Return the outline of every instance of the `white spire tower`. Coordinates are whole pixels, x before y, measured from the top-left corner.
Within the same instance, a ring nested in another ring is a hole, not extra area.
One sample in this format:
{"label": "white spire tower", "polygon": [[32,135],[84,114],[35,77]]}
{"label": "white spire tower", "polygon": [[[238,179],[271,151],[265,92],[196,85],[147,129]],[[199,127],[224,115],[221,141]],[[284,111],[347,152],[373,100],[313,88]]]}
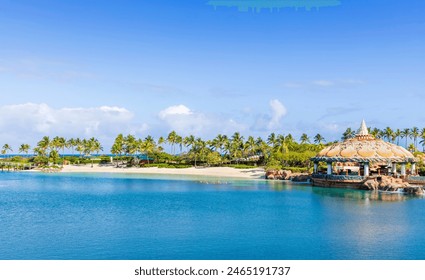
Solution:
{"label": "white spire tower", "polygon": [[364,120],[365,119],[363,119],[360,127],[357,133],[357,136],[365,136],[369,135],[368,129]]}

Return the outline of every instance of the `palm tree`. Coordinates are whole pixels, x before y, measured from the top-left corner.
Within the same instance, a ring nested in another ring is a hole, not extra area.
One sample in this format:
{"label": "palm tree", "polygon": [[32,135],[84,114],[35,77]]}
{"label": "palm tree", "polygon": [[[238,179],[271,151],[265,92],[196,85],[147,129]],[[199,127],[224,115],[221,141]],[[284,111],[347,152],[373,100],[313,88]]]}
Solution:
{"label": "palm tree", "polygon": [[162,146],[166,141],[164,137],[160,136],[158,139],[158,142],[157,143],[160,148],[162,148]]}
{"label": "palm tree", "polygon": [[422,144],[424,154],[425,152],[425,129],[424,127],[421,131],[420,139],[421,138],[420,144]]}
{"label": "palm tree", "polygon": [[196,168],[197,164],[197,156],[199,152],[200,148],[200,147],[203,143],[202,139],[200,138],[195,139],[193,135],[189,135],[191,136],[185,137],[185,142],[184,140],[186,146],[191,146],[190,151],[194,156],[194,165]]}
{"label": "palm tree", "polygon": [[405,146],[407,149],[407,145],[408,137],[410,137],[410,129],[408,128],[406,128],[402,130],[401,133],[401,137],[406,139]]}
{"label": "palm tree", "polygon": [[45,150],[48,150],[50,146],[50,138],[48,136],[44,136],[37,144],[38,147]]}
{"label": "palm tree", "polygon": [[344,141],[348,139],[353,138],[355,135],[357,133],[350,128],[347,128],[345,132],[343,133],[342,140],[344,140]]}
{"label": "palm tree", "polygon": [[318,134],[317,133],[314,137],[314,143],[320,145],[321,145],[324,140],[325,142],[325,139],[322,135]]}
{"label": "palm tree", "polygon": [[[119,134],[115,139],[115,140],[111,148],[111,153],[115,155],[116,157],[118,154],[119,158],[125,151],[125,145],[124,136],[121,134]],[[118,166],[118,160],[117,162],[117,168]]]}
{"label": "palm tree", "polygon": [[49,157],[55,165],[60,155],[58,151],[60,149],[61,149],[62,142],[60,138],[61,137],[56,136],[51,140],[49,144],[50,150]]}
{"label": "palm tree", "polygon": [[411,152],[412,153],[416,152],[417,151],[415,146],[412,142],[407,148],[407,150]]}
{"label": "palm tree", "polygon": [[287,144],[286,139],[284,136],[279,134],[277,137],[277,144],[274,148],[273,146],[273,150],[279,153],[283,154],[287,153],[289,149]]}
{"label": "palm tree", "polygon": [[74,150],[76,146],[76,139],[72,138],[70,138],[66,143],[66,147],[71,149],[72,153],[73,156],[74,154]]}
{"label": "palm tree", "polygon": [[[75,149],[78,153],[79,151],[79,158],[81,158],[84,152],[84,138],[82,141],[80,138],[76,138],[75,141],[75,147],[76,147]],[[79,161],[78,162],[79,164]]]}
{"label": "palm tree", "polygon": [[243,143],[243,136],[241,136],[239,132],[235,132],[230,140],[230,150],[231,156],[234,160],[235,158],[238,165],[238,160],[242,155]]}
{"label": "palm tree", "polygon": [[123,138],[123,147],[125,154],[132,156],[137,152],[138,147],[138,143],[135,137],[134,136],[130,134]]}
{"label": "palm tree", "polygon": [[233,153],[232,143],[230,139],[228,139],[228,140],[224,145],[224,149],[223,147],[225,155],[228,156],[229,162],[231,162],[232,158],[232,151]]}
{"label": "palm tree", "polygon": [[255,152],[256,148],[257,148],[255,139],[251,136],[250,135],[245,143],[244,147],[248,154],[248,156],[251,156],[255,154]]}
{"label": "palm tree", "polygon": [[210,143],[210,148],[213,150],[218,152],[218,149],[219,151],[221,145],[220,144],[217,138],[215,138],[211,140]]}
{"label": "palm tree", "polygon": [[196,168],[197,156],[198,154],[202,161],[204,161],[205,157],[207,154],[207,153],[211,151],[207,146],[208,146],[208,142],[207,141],[203,141],[201,138],[197,138],[193,147],[192,148],[195,158],[195,166]]}
{"label": "palm tree", "polygon": [[85,139],[83,139],[82,142],[82,152],[84,156],[84,157],[88,157],[90,155],[91,151],[91,146],[90,146],[91,144],[89,140]]}
{"label": "palm tree", "polygon": [[303,133],[300,138],[301,145],[302,144],[310,143],[310,140],[307,134],[305,133]]}
{"label": "palm tree", "polygon": [[57,136],[53,138],[50,143],[50,148],[53,150],[58,151],[59,149],[59,137]]}
{"label": "palm tree", "polygon": [[271,146],[271,147],[275,147],[277,144],[277,138],[275,134],[276,133],[272,133],[268,136],[267,140],[267,144]]}
{"label": "palm tree", "polygon": [[376,138],[381,138],[382,133],[381,130],[375,127],[376,128],[370,129],[369,130],[371,135]]}
{"label": "palm tree", "polygon": [[13,151],[10,145],[8,144],[4,144],[2,148],[1,153],[3,155],[7,155],[8,151],[12,152]]}
{"label": "palm tree", "polygon": [[242,146],[240,145],[243,143],[244,137],[240,135],[240,133],[239,132],[235,132],[232,136],[231,141],[233,143],[236,145]]}
{"label": "palm tree", "polygon": [[386,140],[390,143],[393,138],[394,133],[392,129],[390,127],[386,127],[384,131],[383,132],[383,136],[388,139]]}
{"label": "palm tree", "polygon": [[173,131],[169,133],[166,140],[167,140],[167,141],[171,146],[172,150],[172,154],[175,155],[174,145],[177,143],[178,143],[179,139],[179,135],[174,131]]}
{"label": "palm tree", "polygon": [[293,141],[294,143],[294,139],[292,135],[291,134],[287,134],[289,135],[285,136],[285,142],[288,144],[292,143]]}
{"label": "palm tree", "polygon": [[54,165],[57,161],[59,157],[59,152],[58,154],[57,150],[52,149],[51,151],[50,149],[49,158],[49,160],[50,158],[52,162]]}
{"label": "palm tree", "polygon": [[415,149],[417,149],[417,139],[420,135],[420,132],[418,128],[417,127],[413,127],[410,132],[410,136],[413,138],[414,142]]}
{"label": "palm tree", "polygon": [[21,146],[19,148],[19,153],[24,153],[28,155],[28,153],[30,149],[31,148],[29,144],[21,144]]}
{"label": "palm tree", "polygon": [[144,150],[144,141],[140,138],[139,138],[135,140],[135,153],[138,157],[139,159],[142,154],[143,154]]}
{"label": "palm tree", "polygon": [[59,137],[58,144],[59,149],[62,149],[62,157],[64,157],[64,149],[66,148],[66,144],[67,142],[65,138],[63,137]]}
{"label": "palm tree", "polygon": [[212,140],[211,144],[213,148],[214,147],[215,151],[220,150],[220,155],[224,154],[223,153],[224,148],[225,144],[228,140],[227,136],[225,135],[219,134]]}
{"label": "palm tree", "polygon": [[[190,135],[185,137],[182,142],[189,150],[189,151],[193,151],[195,147],[196,141],[194,135]],[[195,155],[195,167],[196,165],[196,153]]]}
{"label": "palm tree", "polygon": [[282,134],[278,134],[276,137],[276,142],[278,143],[276,143],[278,146],[286,142],[285,140],[285,136]]}
{"label": "palm tree", "polygon": [[146,155],[146,157],[149,165],[149,154],[153,153],[155,149],[156,145],[155,140],[151,137],[153,136],[148,135],[142,143],[142,152],[143,150]]}
{"label": "palm tree", "polygon": [[422,140],[418,142],[422,145],[423,151],[421,152],[425,153],[425,136],[422,136],[421,139]]}
{"label": "palm tree", "polygon": [[39,147],[35,147],[34,149],[33,147],[33,152],[36,156],[37,157],[45,157],[46,155],[45,151]]}
{"label": "palm tree", "polygon": [[48,136],[44,136],[37,144],[37,146],[34,150],[34,152],[38,154],[38,156],[43,157],[47,157],[49,148],[51,147],[50,143],[50,139]]}
{"label": "palm tree", "polygon": [[[256,140],[256,144],[258,151],[262,157],[266,159],[269,156],[270,152],[270,148],[264,140],[260,137],[259,136]],[[287,140],[285,136],[285,145],[287,142]]]}
{"label": "palm tree", "polygon": [[196,140],[194,135],[191,135],[186,137],[183,139],[183,143],[187,148],[188,146],[188,148],[193,146],[195,144]]}
{"label": "palm tree", "polygon": [[99,155],[100,151],[103,151],[103,148],[100,142],[96,139],[95,143],[94,144],[93,148],[97,155],[98,153]]}
{"label": "palm tree", "polygon": [[177,135],[176,140],[176,144],[180,145],[179,146],[180,154],[182,153],[183,139],[183,137],[179,135]]}
{"label": "palm tree", "polygon": [[85,150],[86,155],[90,155],[91,157],[91,166],[93,169],[93,154],[95,151],[98,155],[100,151],[103,151],[103,146],[102,148],[101,143],[95,138],[93,137],[86,141]]}
{"label": "palm tree", "polygon": [[[62,158],[64,155],[64,150],[66,146],[66,142],[67,143],[65,138],[56,136],[56,137],[53,138],[50,144],[53,149],[57,151],[61,149],[62,149]],[[62,160],[62,164],[63,166],[63,162]],[[59,156],[60,158],[60,153]]]}
{"label": "palm tree", "polygon": [[230,151],[228,148],[230,144],[230,140],[227,135],[222,135],[222,136],[219,140],[221,144],[220,148],[221,152],[221,153],[224,156],[228,155]]}
{"label": "palm tree", "polygon": [[397,141],[397,145],[399,145],[400,135],[401,137],[401,131],[400,129],[396,129],[394,132],[394,137],[395,137]]}

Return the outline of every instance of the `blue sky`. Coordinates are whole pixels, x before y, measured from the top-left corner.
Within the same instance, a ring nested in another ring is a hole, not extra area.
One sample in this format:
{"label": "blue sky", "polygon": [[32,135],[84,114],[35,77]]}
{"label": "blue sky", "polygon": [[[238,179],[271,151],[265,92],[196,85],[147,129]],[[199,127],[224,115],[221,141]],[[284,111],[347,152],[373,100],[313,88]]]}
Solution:
{"label": "blue sky", "polygon": [[425,1],[365,0],[340,0],[341,5],[309,10],[291,8],[242,12],[235,7],[213,6],[202,0],[110,1],[103,0],[43,1],[0,1],[0,142],[15,145],[25,142],[34,145],[42,135],[73,137],[96,137],[103,141],[106,149],[117,133],[132,133],[139,137],[166,135],[172,129],[183,135],[194,134],[209,139],[220,133],[231,134],[237,130],[244,135],[266,136],[272,132],[285,134],[292,133],[297,139],[304,132],[311,136],[320,133],[329,141],[338,139],[347,127],[357,128],[364,117],[369,126],[401,128],[417,126],[425,127],[424,105],[425,41]]}

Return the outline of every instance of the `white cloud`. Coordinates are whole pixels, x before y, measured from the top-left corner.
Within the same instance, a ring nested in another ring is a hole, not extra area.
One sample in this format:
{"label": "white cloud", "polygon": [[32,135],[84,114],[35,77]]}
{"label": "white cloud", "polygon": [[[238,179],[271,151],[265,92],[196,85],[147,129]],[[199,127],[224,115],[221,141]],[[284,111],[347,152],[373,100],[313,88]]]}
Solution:
{"label": "white cloud", "polygon": [[318,81],[313,81],[312,84],[317,86],[324,87],[330,87],[335,85],[335,82],[327,80],[316,80]]}
{"label": "white cloud", "polygon": [[174,106],[171,106],[159,112],[159,117],[164,120],[165,119],[170,116],[181,115],[192,115],[193,113],[189,108],[184,105],[178,105]]}
{"label": "white cloud", "polygon": [[265,113],[259,114],[254,117],[254,121],[250,128],[251,131],[255,131],[265,133],[275,132],[283,128],[282,125],[282,118],[287,114],[287,110],[285,106],[277,99],[269,100],[269,105],[270,109]]}
{"label": "white cloud", "polygon": [[222,116],[193,111],[184,105],[177,105],[175,106],[171,106],[159,112],[158,117],[166,125],[165,131],[175,130],[178,133],[182,135],[188,135],[192,134],[196,136],[205,137],[212,137],[219,133],[229,134],[238,131],[242,131],[246,129],[246,126],[232,119],[227,119]]}
{"label": "white cloud", "polygon": [[119,133],[125,133],[132,130],[133,113],[124,108],[107,106],[88,108],[52,108],[46,104],[24,103],[26,104],[9,105],[0,107],[0,139],[14,144],[25,143],[33,144],[45,135],[51,136],[76,137],[98,137],[108,141]]}
{"label": "white cloud", "polygon": [[243,134],[251,134],[261,132],[267,133],[282,128],[282,119],[288,113],[285,107],[279,100],[275,99],[269,101],[269,110],[261,110],[262,115],[257,115],[258,109],[247,110],[243,108],[239,110],[221,114],[195,111],[183,104],[168,107],[158,112],[157,116],[159,121],[147,124],[135,119],[135,115],[126,108],[114,106],[54,108],[44,103],[39,104],[33,103],[0,106],[0,144],[8,143],[13,147],[16,153],[17,146],[23,143],[27,143],[33,146],[45,135],[52,137],[57,136],[62,136],[66,138],[77,137],[83,138],[94,137],[99,139],[107,152],[117,134],[121,133],[126,134],[130,133],[138,137],[144,137],[149,133],[155,137],[167,135],[173,129],[182,136],[193,135],[207,139],[214,137],[218,134],[231,135],[237,131]]}
{"label": "white cloud", "polygon": [[273,101],[272,99],[269,103],[271,110],[271,119],[268,124],[268,128],[271,129],[275,129],[279,127],[280,126],[280,122],[282,118],[283,117],[287,114],[287,110],[285,107],[279,100],[275,99]]}
{"label": "white cloud", "polygon": [[130,132],[133,134],[142,134],[146,132],[150,129],[150,126],[148,124],[144,123],[135,127],[134,131]]}

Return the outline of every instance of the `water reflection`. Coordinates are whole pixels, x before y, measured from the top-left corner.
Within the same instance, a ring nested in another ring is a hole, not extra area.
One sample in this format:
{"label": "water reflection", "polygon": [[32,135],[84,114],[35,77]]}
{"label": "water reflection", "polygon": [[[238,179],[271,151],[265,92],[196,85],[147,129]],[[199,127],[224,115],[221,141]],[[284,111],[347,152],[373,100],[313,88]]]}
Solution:
{"label": "water reflection", "polygon": [[418,196],[402,194],[398,193],[387,193],[375,191],[356,190],[348,189],[324,188],[316,187],[312,187],[312,192],[317,195],[331,197],[338,197],[353,200],[364,201],[364,203],[368,203],[368,201],[375,201],[394,202],[405,201],[409,199],[416,198],[423,198]]}
{"label": "water reflection", "polygon": [[312,185],[304,183],[296,183],[281,181],[266,181],[269,188],[275,191],[289,191],[294,190],[308,192],[325,197],[329,197],[340,198],[351,200],[356,200],[360,202],[364,202],[365,205],[370,201],[396,202],[405,201],[411,199],[423,199],[425,196],[396,193],[389,193],[376,191],[360,190],[344,188],[336,188],[314,187]]}
{"label": "water reflection", "polygon": [[274,190],[275,191],[281,191],[292,190],[292,184],[286,183],[288,182],[273,180],[268,180],[270,181],[266,181],[266,183],[270,189]]}

